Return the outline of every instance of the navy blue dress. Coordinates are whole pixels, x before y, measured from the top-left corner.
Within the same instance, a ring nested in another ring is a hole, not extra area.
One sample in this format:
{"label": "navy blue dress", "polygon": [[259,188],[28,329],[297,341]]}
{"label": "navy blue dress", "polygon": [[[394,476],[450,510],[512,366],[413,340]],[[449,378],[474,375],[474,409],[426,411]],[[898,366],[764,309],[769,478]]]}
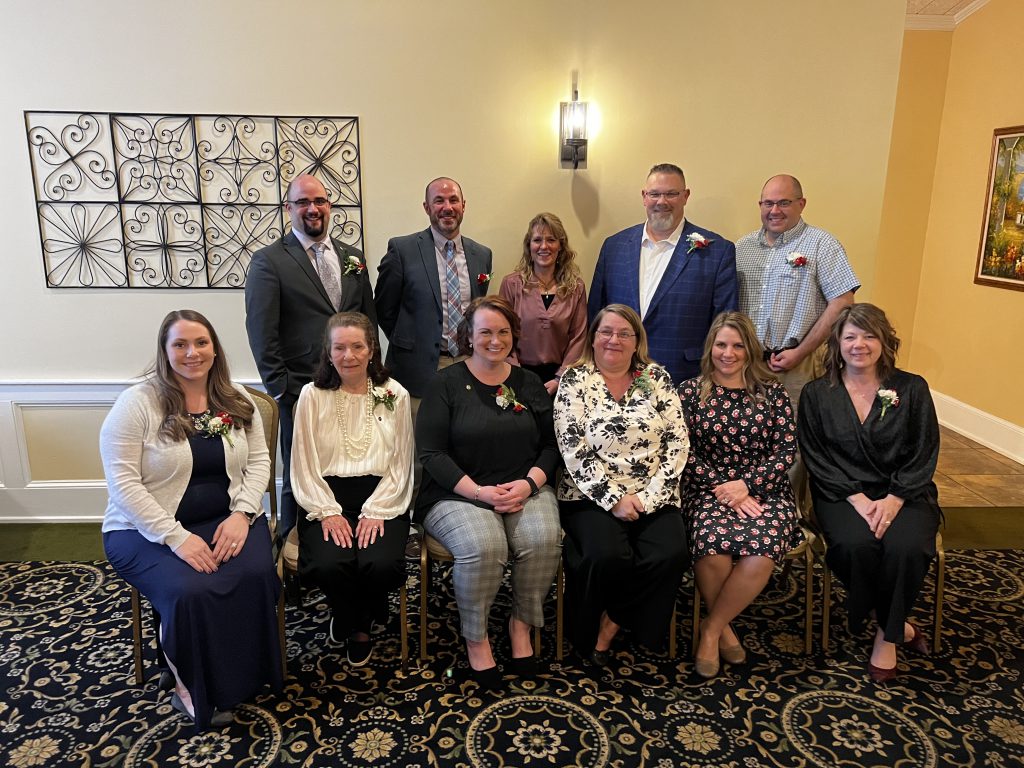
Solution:
{"label": "navy blue dress", "polygon": [[[150,542],[134,530],[111,531],[104,534],[105,553],[117,573],[149,599],[160,619],[162,647],[166,658],[192,696],[197,726],[207,727],[214,709],[227,710],[259,693],[267,683],[279,691],[283,682],[276,612],[280,585],[273,563],[268,523],[262,516],[251,528],[241,551],[210,575],[196,571],[165,545]],[[229,514],[229,486],[222,440],[195,435],[189,438],[193,459],[191,478],[174,517],[190,532],[201,537],[212,547],[213,533]]]}

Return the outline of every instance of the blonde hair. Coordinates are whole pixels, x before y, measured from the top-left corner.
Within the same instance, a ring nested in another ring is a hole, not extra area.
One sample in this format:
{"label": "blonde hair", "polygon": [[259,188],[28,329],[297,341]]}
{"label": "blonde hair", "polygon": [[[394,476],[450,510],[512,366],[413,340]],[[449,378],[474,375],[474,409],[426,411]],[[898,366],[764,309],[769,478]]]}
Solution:
{"label": "blonde hair", "polygon": [[571,295],[582,278],[578,267],[575,262],[577,253],[570,247],[567,234],[559,217],[552,213],[542,212],[531,219],[524,237],[522,256],[513,271],[522,277],[525,292],[530,290],[530,284],[537,284],[533,271],[530,244],[534,229],[540,227],[546,228],[559,241],[559,251],[556,259],[554,272],[557,296],[562,300]]}

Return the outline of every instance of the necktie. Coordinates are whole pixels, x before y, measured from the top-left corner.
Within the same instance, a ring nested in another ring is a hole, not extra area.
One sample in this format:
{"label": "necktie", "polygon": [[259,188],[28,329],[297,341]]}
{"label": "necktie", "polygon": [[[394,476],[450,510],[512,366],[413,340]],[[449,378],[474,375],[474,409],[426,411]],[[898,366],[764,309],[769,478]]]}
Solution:
{"label": "necktie", "polygon": [[445,243],[444,250],[446,273],[446,303],[448,352],[454,357],[458,354],[457,335],[458,326],[462,319],[461,299],[458,274],[455,263],[455,243],[450,240]]}
{"label": "necktie", "polygon": [[326,247],[323,242],[313,243],[312,248],[314,252],[316,264],[316,270],[331,301],[333,307],[336,311],[339,307],[341,296],[341,288],[338,279],[333,270],[330,269],[325,254]]}

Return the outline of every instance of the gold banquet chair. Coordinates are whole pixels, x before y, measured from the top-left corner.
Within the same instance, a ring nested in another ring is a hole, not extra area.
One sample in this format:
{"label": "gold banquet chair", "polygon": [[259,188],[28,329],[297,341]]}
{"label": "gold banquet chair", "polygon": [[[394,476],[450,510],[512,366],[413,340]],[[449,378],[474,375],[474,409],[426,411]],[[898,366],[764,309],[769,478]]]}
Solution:
{"label": "gold banquet chair", "polygon": [[[932,639],[932,653],[938,653],[941,645],[941,630],[943,618],[944,587],[945,573],[945,554],[941,532],[936,532],[935,540],[936,554],[936,568],[934,608],[934,617]],[[825,559],[827,544],[822,536],[818,536],[815,555],[820,559],[823,570],[822,644],[823,652],[827,655],[829,651],[830,618],[831,602],[831,575]]]}
{"label": "gold banquet chair", "polygon": [[[419,654],[421,662],[430,658],[427,649],[427,632],[428,616],[427,611],[428,589],[430,574],[430,561],[443,562],[454,562],[454,558],[449,550],[440,542],[423,531],[420,552],[420,649]],[[556,578],[556,658],[560,661],[563,657],[563,610],[562,606],[563,582],[562,560],[560,556]],[[535,656],[539,655],[541,648],[541,627],[534,627],[533,643]]]}
{"label": "gold banquet chair", "polygon": [[[794,562],[802,562],[804,575],[804,653],[810,655],[812,650],[813,632],[813,587],[814,581],[813,572],[814,557],[813,542],[819,537],[807,526],[800,519],[801,540],[799,544],[790,549],[785,558],[782,574],[784,579]],[[694,578],[692,629],[692,647],[696,648],[699,641],[699,631],[701,612],[701,596]]]}
{"label": "gold banquet chair", "polygon": [[[245,390],[252,398],[261,417],[266,442],[270,457],[270,477],[268,483],[270,517],[269,522],[271,537],[273,541],[277,524],[276,463],[279,416],[278,405],[272,397],[264,392],[245,386]],[[141,596],[135,587],[130,587],[131,611],[133,635],[134,677],[136,685],[141,685],[144,680],[144,674],[142,652],[143,644],[141,610]],[[284,592],[282,588],[278,603],[278,625],[282,662],[282,672],[286,674],[287,656],[285,633],[285,617]]]}

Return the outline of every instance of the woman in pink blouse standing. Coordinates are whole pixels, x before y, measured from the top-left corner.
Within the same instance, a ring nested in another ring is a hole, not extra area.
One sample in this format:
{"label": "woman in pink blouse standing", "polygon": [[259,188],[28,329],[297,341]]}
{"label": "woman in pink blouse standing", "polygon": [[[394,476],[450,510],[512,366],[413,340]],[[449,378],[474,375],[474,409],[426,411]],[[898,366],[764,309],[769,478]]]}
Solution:
{"label": "woman in pink blouse standing", "polygon": [[517,353],[519,365],[539,375],[549,394],[554,395],[559,379],[566,368],[579,359],[584,346],[587,329],[587,302],[585,288],[562,222],[553,213],[540,213],[530,221],[524,240],[522,256],[514,272],[503,278],[498,294],[512,305],[521,322],[521,334]]}

